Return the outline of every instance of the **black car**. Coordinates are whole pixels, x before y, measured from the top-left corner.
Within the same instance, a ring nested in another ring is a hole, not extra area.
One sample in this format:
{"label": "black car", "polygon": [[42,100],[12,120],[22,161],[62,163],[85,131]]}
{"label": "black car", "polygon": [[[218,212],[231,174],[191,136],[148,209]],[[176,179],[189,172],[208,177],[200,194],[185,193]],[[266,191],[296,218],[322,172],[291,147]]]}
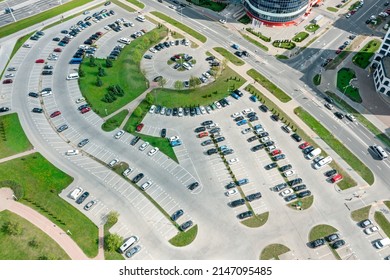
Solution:
{"label": "black car", "polygon": [[306,191],[303,191],[297,194],[298,197],[301,198],[308,196],[312,195],[310,194],[312,193],[308,190],[304,190]]}
{"label": "black car", "polygon": [[333,169],[331,170],[330,170],[326,172],[325,171],[325,176],[330,177],[336,174],[337,174],[337,170]]}
{"label": "black car", "polygon": [[203,126],[199,127],[198,127],[193,131],[197,133],[201,132],[206,131],[206,128]]}
{"label": "black car", "polygon": [[43,109],[39,108],[34,108],[33,107],[32,112],[37,113],[42,113],[43,111]]}
{"label": "black car", "polygon": [[187,116],[190,114],[190,108],[188,107],[186,107],[182,110],[184,111],[184,115]]}
{"label": "black car", "polygon": [[249,122],[253,122],[259,120],[258,116],[254,116],[250,118],[249,121]]}
{"label": "black car", "polygon": [[306,189],[306,185],[304,184],[300,184],[302,185],[298,185],[291,188],[296,192]]}
{"label": "black car", "polygon": [[332,234],[331,234],[325,237],[325,240],[329,242],[332,242],[338,240],[340,237],[338,234],[334,233]]}
{"label": "black car", "polygon": [[285,165],[279,168],[280,173],[281,172],[284,172],[292,168],[292,165],[290,164],[286,164],[288,165]]}
{"label": "black car", "polygon": [[251,148],[251,151],[255,152],[263,148],[265,146],[262,144],[258,144],[260,145],[257,145]]}
{"label": "black car", "polygon": [[67,129],[68,129],[68,125],[64,124],[65,125],[62,125],[59,127],[57,129],[58,132],[62,132]]}
{"label": "black car", "polygon": [[259,133],[258,136],[262,138],[262,137],[266,137],[270,135],[269,134],[268,132],[261,132],[263,133]]}
{"label": "black car", "polygon": [[59,37],[55,37],[51,40],[58,42],[61,40]]}
{"label": "black car", "polygon": [[271,163],[265,166],[265,169],[269,170],[277,167],[277,163],[273,162],[275,163]]}
{"label": "black car", "polygon": [[194,116],[196,113],[196,111],[194,107],[191,107],[190,110],[190,116]]}
{"label": "black car", "polygon": [[195,183],[190,184],[188,187],[189,190],[193,190],[199,186],[199,183],[197,182],[193,182]]}
{"label": "black car", "polygon": [[290,136],[297,142],[303,141],[302,140],[302,139],[298,134],[294,133]]}
{"label": "black car", "polygon": [[260,192],[256,192],[258,193],[254,193],[247,196],[246,197],[245,199],[249,202],[254,201],[252,200],[260,199],[262,196]]}
{"label": "black car", "polygon": [[84,192],[76,201],[77,204],[81,204],[89,195],[89,192]]}
{"label": "black car", "polygon": [[316,248],[325,244],[325,240],[322,238],[321,238],[310,242],[310,246],[313,248]]}
{"label": "black car", "polygon": [[144,176],[144,174],[142,173],[137,174],[133,179],[132,182],[135,183],[139,182]]}
{"label": "black car", "polygon": [[84,146],[88,143],[89,143],[89,139],[84,139],[78,143],[78,147],[80,147],[80,148]]}
{"label": "black car", "polygon": [[173,108],[172,112],[172,116],[177,116],[178,114],[178,109],[177,108]]}
{"label": "black car", "polygon": [[135,136],[131,141],[130,143],[133,147],[140,139],[140,137],[139,136]]}
{"label": "black car", "polygon": [[188,221],[184,223],[181,225],[180,225],[179,229],[182,231],[184,231],[193,225],[193,223],[190,219],[190,221]]}
{"label": "black car", "polygon": [[332,104],[334,103],[332,102],[334,102],[332,98],[328,97],[325,97],[324,100],[329,103]]}
{"label": "black car", "polygon": [[178,210],[172,214],[171,219],[173,221],[175,221],[184,214],[184,212],[181,208],[180,210]]}
{"label": "black car", "polygon": [[241,51],[236,51],[237,52],[233,53],[239,57],[243,57],[241,56],[243,55]]}
{"label": "black car", "polygon": [[284,159],[285,159],[286,156],[284,154],[281,154],[277,155],[273,157],[272,156],[272,160],[277,161]]}
{"label": "black car", "polygon": [[242,205],[246,204],[245,203],[245,200],[243,199],[237,199],[239,200],[235,200],[231,202],[230,201],[230,206],[232,207],[236,207]]}
{"label": "black car", "polygon": [[257,136],[253,136],[247,139],[248,142],[252,142],[258,139],[258,137]]}
{"label": "black car", "polygon": [[341,239],[336,241],[332,244],[331,245],[333,249],[337,249],[345,245],[345,241]]}
{"label": "black car", "polygon": [[289,202],[293,200],[297,199],[298,195],[297,197],[297,194],[293,193],[295,194],[292,194],[284,198],[286,202]]}
{"label": "black car", "polygon": [[90,106],[88,104],[84,104],[78,107],[79,112],[80,111]]}
{"label": "black car", "polygon": [[234,152],[234,150],[232,149],[229,149],[222,151],[222,154],[225,155],[233,154]]}
{"label": "black car", "polygon": [[217,143],[221,142],[225,140],[225,137],[221,136],[216,138],[215,139],[216,143]]}
{"label": "black car", "polygon": [[46,65],[42,68],[45,69],[53,69],[53,66],[51,65]]}
{"label": "black car", "polygon": [[210,139],[204,141],[200,144],[203,146],[207,146],[206,145],[212,144],[212,140]]}
{"label": "black car", "polygon": [[237,186],[235,182],[231,182],[225,186],[226,189],[230,189],[236,187]]}
{"label": "black car", "polygon": [[166,137],[166,130],[164,127],[161,131],[161,137],[164,138]]}
{"label": "black car", "polygon": [[292,186],[302,183],[302,179],[301,178],[297,178],[292,180],[291,180],[286,183],[290,186]]}
{"label": "black car", "polygon": [[260,105],[259,108],[261,110],[264,112],[268,112],[268,110],[269,110],[267,106],[263,104],[264,105]]}
{"label": "black car", "polygon": [[271,114],[271,119],[275,121],[278,121],[279,120],[279,116],[274,114],[272,116]]}
{"label": "black car", "polygon": [[301,151],[306,155],[309,154],[311,152],[315,149],[313,146],[310,146],[305,148]]}
{"label": "black car", "polygon": [[217,127],[216,127],[210,130],[211,135],[212,134],[215,134],[219,132],[220,132],[221,128]]}
{"label": "black car", "polygon": [[276,143],[273,141],[269,141],[263,144],[265,145],[263,146],[268,147],[273,145]]}
{"label": "black car", "polygon": [[53,71],[49,70],[44,70],[43,72],[42,70],[42,75],[52,75],[53,73]]}
{"label": "black car", "polygon": [[236,122],[243,120],[245,118],[242,116],[238,116],[240,117],[237,117],[233,120]]}
{"label": "black car", "polygon": [[250,217],[254,216],[253,215],[253,212],[251,211],[245,211],[247,212],[240,213],[237,217],[240,219],[244,219]]}
{"label": "black car", "polygon": [[207,150],[207,154],[210,155],[218,153],[218,150],[216,148],[212,148],[212,149]]}
{"label": "black car", "polygon": [[339,112],[335,112],[334,114],[337,118],[342,119],[344,118],[344,114],[343,114]]}
{"label": "black car", "polygon": [[36,98],[38,98],[39,94],[38,96],[38,93],[33,92],[29,92],[28,95],[28,96]]}
{"label": "black car", "polygon": [[281,183],[279,184],[275,186],[274,186],[273,190],[277,192],[278,192],[286,188],[287,186],[287,184],[285,183]]}
{"label": "black car", "polygon": [[255,112],[251,112],[246,115],[247,118],[250,118],[257,115],[256,114]]}

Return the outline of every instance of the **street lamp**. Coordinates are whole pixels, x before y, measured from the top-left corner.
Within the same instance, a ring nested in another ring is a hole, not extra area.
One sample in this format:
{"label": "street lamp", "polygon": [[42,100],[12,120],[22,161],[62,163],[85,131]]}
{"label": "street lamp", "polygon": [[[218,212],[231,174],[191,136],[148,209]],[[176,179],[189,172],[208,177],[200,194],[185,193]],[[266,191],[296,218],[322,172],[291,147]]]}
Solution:
{"label": "street lamp", "polygon": [[12,17],[14,21],[15,23],[16,21],[16,19],[13,13],[13,10],[9,5],[7,0],[6,2],[8,9],[9,10]]}

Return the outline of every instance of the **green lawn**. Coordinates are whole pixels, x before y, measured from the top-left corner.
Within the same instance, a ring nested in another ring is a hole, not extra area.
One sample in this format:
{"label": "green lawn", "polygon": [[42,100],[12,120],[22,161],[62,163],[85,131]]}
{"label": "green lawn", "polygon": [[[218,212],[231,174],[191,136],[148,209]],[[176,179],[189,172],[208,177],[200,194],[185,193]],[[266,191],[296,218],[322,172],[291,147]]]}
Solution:
{"label": "green lawn", "polygon": [[305,32],[299,32],[299,33],[295,35],[292,39],[294,42],[301,42],[306,39],[309,35],[309,33]]}
{"label": "green lawn", "polygon": [[272,43],[272,44],[274,47],[286,49],[290,50],[295,48],[296,46],[297,45],[293,42],[289,40],[277,40],[273,42]]}
{"label": "green lawn", "polygon": [[354,87],[350,85],[351,80],[355,78],[356,78],[356,76],[353,70],[348,68],[343,68],[338,71],[337,76],[337,87],[339,90],[353,101],[359,103],[363,102],[362,101],[362,100],[359,93],[359,89]]}
{"label": "green lawn", "polygon": [[64,4],[30,17],[20,20],[15,23],[9,24],[0,28],[0,38],[2,38],[34,25],[41,22],[51,18],[62,14],[68,11],[88,3],[93,1],[91,0],[79,0],[75,1],[71,1]]}
{"label": "green lawn", "polygon": [[240,32],[241,35],[248,41],[265,51],[268,51],[269,49],[269,48],[258,41],[252,38],[251,37]]}
{"label": "green lawn", "polygon": [[223,56],[229,61],[235,65],[238,66],[244,65],[245,62],[235,55],[233,54],[229,51],[224,48],[220,47],[214,47],[213,49],[217,52]]}
{"label": "green lawn", "polygon": [[320,86],[321,80],[321,74],[317,74],[313,77],[313,81],[314,85],[318,86],[319,84]]}
{"label": "green lawn", "polygon": [[174,151],[172,147],[170,146],[169,141],[167,138],[156,137],[139,133],[134,133],[132,134],[140,136],[143,141],[149,142],[150,145],[154,147],[158,147],[160,151],[178,163],[178,161]]}
{"label": "green lawn", "polygon": [[257,214],[250,218],[246,219],[243,221],[241,221],[242,224],[248,227],[253,228],[257,228],[263,226],[268,220],[269,216],[269,212],[264,212],[266,213],[258,214]]}
{"label": "green lawn", "polygon": [[120,126],[122,122],[123,122],[129,111],[126,109],[125,109],[105,121],[102,125],[102,129],[107,132],[112,131]]}
{"label": "green lawn", "polygon": [[359,122],[375,135],[375,137],[381,141],[385,145],[390,147],[390,138],[384,133],[376,127],[362,115],[347,103],[334,93],[329,91],[324,92],[336,101],[335,102],[339,103],[341,107],[349,113],[353,114]]}
{"label": "green lawn", "polygon": [[141,9],[144,9],[145,7],[145,5],[141,2],[137,0],[125,0],[128,2],[136,6]]}
{"label": "green lawn", "polygon": [[155,100],[154,104],[164,106],[169,108],[178,107],[186,107],[202,105],[207,105],[224,97],[225,97],[231,93],[229,91],[239,88],[247,81],[234,71],[227,66],[222,72],[221,76],[218,77],[216,81],[204,86],[198,88],[186,90],[178,90],[161,88],[155,89],[151,92]]}
{"label": "green lawn", "polygon": [[258,72],[254,69],[251,69],[246,72],[250,76],[270,92],[277,98],[282,102],[285,103],[289,102],[292,98],[286,94],[283,90],[273,83],[260,73]]}
{"label": "green lawn", "polygon": [[62,248],[51,238],[49,236],[27,220],[7,210],[0,212],[0,229],[2,229],[4,224],[9,222],[16,223],[21,228],[21,235],[10,235],[1,230],[0,231],[0,260],[37,260],[41,259],[56,260],[69,260],[70,258]]}
{"label": "green lawn", "polygon": [[188,230],[184,232],[179,232],[176,236],[169,240],[169,243],[177,247],[183,247],[188,245],[192,243],[195,239],[197,235],[198,230],[198,226],[196,225],[194,225]]}
{"label": "green lawn", "polygon": [[[371,170],[362,162],[358,159],[354,153],[353,153],[345,146],[328,130],[310,114],[300,107],[294,109],[295,114],[296,114],[320,137],[344,160],[371,186],[374,182],[374,176]],[[343,181],[347,179],[343,173]]]}
{"label": "green lawn", "polygon": [[368,219],[369,215],[369,210],[370,212],[371,205],[368,205],[368,206],[355,210],[351,212],[351,217],[353,221],[359,222],[365,219]]}
{"label": "green lawn", "polygon": [[[143,100],[136,109],[135,109],[126,123],[124,127],[124,130],[130,133],[134,133],[138,124],[142,123],[142,121],[149,109],[150,106],[151,105],[144,100]],[[135,113],[138,110],[142,111],[141,112],[141,114],[137,115],[139,114]]]}
{"label": "green lawn", "polygon": [[337,8],[333,7],[327,7],[327,10],[332,12],[336,12],[339,10]]}
{"label": "green lawn", "polygon": [[24,157],[5,162],[0,164],[0,187],[12,187],[19,201],[36,210],[49,219],[54,223],[65,231],[70,230],[72,233],[72,237],[88,257],[95,257],[98,252],[97,242],[98,234],[98,228],[81,212],[72,205],[58,196],[60,192],[70,184],[74,179],[58,169],[48,161],[40,153],[35,153]]}
{"label": "green lawn", "polygon": [[[96,86],[96,79],[98,71],[98,66],[91,67],[89,63],[89,59],[86,58],[81,65],[81,69],[86,73],[85,77],[79,79],[79,85],[82,93],[95,112],[102,117],[106,116],[119,109],[133,100],[147,89],[148,83],[140,68],[140,62],[144,53],[153,45],[167,36],[167,28],[156,28],[147,33],[143,36],[133,41],[123,49],[118,59],[113,62],[113,68],[107,68],[106,63],[104,59],[96,59],[96,64],[102,66],[106,72],[106,76],[100,77],[103,83],[103,87]],[[111,85],[120,85],[126,94],[122,97],[118,97],[113,103],[106,103],[101,100],[107,92],[107,87]]]}
{"label": "green lawn", "polygon": [[385,232],[386,236],[390,238],[390,221],[388,221],[384,214],[378,211],[376,211],[374,215],[374,218],[376,222],[383,231]]}
{"label": "green lawn", "polygon": [[[104,259],[107,260],[124,260],[124,259],[123,255],[118,252],[116,251],[118,250],[112,251],[110,251],[105,248],[104,253]],[[118,219],[114,219],[116,220],[112,223],[110,223],[107,221],[104,225],[104,235],[105,237],[110,234],[109,229],[116,224]]]}
{"label": "green lawn", "polygon": [[384,201],[384,203],[389,210],[390,210],[390,201]]}
{"label": "green lawn", "polygon": [[[290,207],[297,210],[299,209],[301,210],[305,210],[311,207],[314,201],[314,196],[312,195],[301,199],[299,199],[287,205]],[[300,208],[297,208],[297,203],[300,202],[301,204]]]}
{"label": "green lawn", "polygon": [[262,34],[261,32],[257,31],[256,31],[252,28],[246,28],[246,32],[247,31],[252,34],[264,41],[266,42],[270,42],[271,41],[271,37],[268,37]]}
{"label": "green lawn", "polygon": [[195,5],[203,7],[209,9],[213,11],[218,12],[222,11],[227,5],[228,4],[216,2],[208,0],[201,0],[197,1],[191,2]]}
{"label": "green lawn", "polygon": [[381,44],[381,40],[375,39],[370,41],[359,51],[359,52],[354,55],[352,59],[353,63],[361,68],[365,69],[370,63],[370,59],[372,58],[379,48]]}
{"label": "green lawn", "polygon": [[290,251],[290,249],[284,245],[282,244],[271,244],[267,246],[262,250],[259,260],[270,260],[274,259],[279,260],[279,256]]}
{"label": "green lawn", "polygon": [[17,113],[14,113],[0,116],[0,158],[4,158],[12,155],[26,151],[33,148],[32,144],[30,143],[21,126],[19,120]]}
{"label": "green lawn", "polygon": [[248,24],[252,22],[251,18],[247,15],[246,14],[237,21],[241,22],[243,24]]}
{"label": "green lawn", "polygon": [[305,25],[305,30],[310,32],[314,32],[320,28],[321,27],[317,24],[314,24],[312,23],[310,24],[306,26]]}
{"label": "green lawn", "polygon": [[162,13],[156,11],[152,11],[151,14],[152,14],[167,22],[176,27],[182,30],[188,34],[192,36],[197,39],[203,43],[207,42],[207,38],[203,35],[194,30],[186,25],[181,23]]}
{"label": "green lawn", "polygon": [[311,230],[309,234],[309,241],[312,241],[317,239],[322,238],[338,231],[337,229],[329,225],[323,224],[319,224],[321,225],[314,226]]}
{"label": "green lawn", "polygon": [[122,2],[117,0],[112,0],[111,2],[125,10],[131,13],[134,12],[136,12],[136,10]]}

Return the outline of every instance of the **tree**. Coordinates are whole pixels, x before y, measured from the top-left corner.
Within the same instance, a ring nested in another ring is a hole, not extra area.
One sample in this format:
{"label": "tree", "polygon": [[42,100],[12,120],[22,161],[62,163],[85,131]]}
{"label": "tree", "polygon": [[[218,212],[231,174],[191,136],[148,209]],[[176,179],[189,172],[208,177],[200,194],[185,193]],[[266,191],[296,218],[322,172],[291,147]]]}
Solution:
{"label": "tree", "polygon": [[107,68],[111,68],[113,65],[113,63],[111,59],[106,59],[106,66]]}
{"label": "tree", "polygon": [[174,87],[174,88],[178,90],[182,90],[184,86],[182,81],[178,80],[176,82],[175,80]]}
{"label": "tree", "polygon": [[228,61],[226,58],[223,58],[222,63],[222,70],[226,68]]}
{"label": "tree", "polygon": [[104,84],[103,83],[100,77],[98,75],[96,81],[96,86],[100,87]]}
{"label": "tree", "polygon": [[7,234],[10,235],[16,236],[17,235],[21,235],[23,231],[23,229],[18,222],[14,222],[8,221],[3,224],[2,231]]}
{"label": "tree", "polygon": [[82,69],[81,66],[78,71],[79,78],[80,77],[85,77],[85,73]]}
{"label": "tree", "polygon": [[38,248],[40,244],[39,243],[34,237],[33,239],[28,242],[28,245],[33,248]]}
{"label": "tree", "polygon": [[91,67],[95,67],[96,65],[95,57],[94,56],[90,56],[89,63],[89,64]]}
{"label": "tree", "polygon": [[166,86],[167,80],[164,78],[163,78],[159,80],[158,83],[159,87],[164,88],[165,84]]}
{"label": "tree", "polygon": [[117,222],[119,217],[119,213],[115,211],[110,211],[107,216],[107,219],[106,224],[108,224],[112,226],[113,225]]}
{"label": "tree", "polygon": [[134,110],[133,114],[137,117],[141,117],[143,113],[143,110],[139,107],[138,107]]}
{"label": "tree", "polygon": [[105,236],[104,241],[105,249],[108,251],[112,252],[116,250],[121,246],[123,242],[123,238],[117,234],[116,233],[114,234],[109,234]]}
{"label": "tree", "polygon": [[189,81],[189,87],[191,88],[195,88],[199,85],[200,85],[201,82],[198,77],[192,76],[191,77]]}
{"label": "tree", "polygon": [[153,104],[155,100],[154,101],[154,96],[150,93],[148,93],[145,98],[145,100],[148,104],[152,105]]}
{"label": "tree", "polygon": [[105,76],[106,74],[104,69],[100,66],[99,67],[98,72],[98,76],[101,77]]}

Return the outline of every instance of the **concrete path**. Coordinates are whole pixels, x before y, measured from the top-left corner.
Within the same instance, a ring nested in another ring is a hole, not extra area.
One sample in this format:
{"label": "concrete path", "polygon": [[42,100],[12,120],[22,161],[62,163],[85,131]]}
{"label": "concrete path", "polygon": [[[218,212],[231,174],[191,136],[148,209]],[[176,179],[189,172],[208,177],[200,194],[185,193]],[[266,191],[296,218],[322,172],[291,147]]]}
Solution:
{"label": "concrete path", "polygon": [[37,152],[34,148],[33,149],[20,153],[7,157],[3,158],[0,159],[0,163],[1,163],[11,160],[21,157]]}
{"label": "concrete path", "polygon": [[[29,207],[25,205],[14,200],[12,190],[8,188],[0,188],[0,211],[8,210],[24,218],[36,226],[49,236],[56,242],[60,245],[72,260],[87,260],[89,259],[70,236],[63,230],[57,226],[51,221],[36,211]],[[104,260],[103,240],[104,236],[103,227],[99,227],[99,250],[98,255],[92,259]]]}

